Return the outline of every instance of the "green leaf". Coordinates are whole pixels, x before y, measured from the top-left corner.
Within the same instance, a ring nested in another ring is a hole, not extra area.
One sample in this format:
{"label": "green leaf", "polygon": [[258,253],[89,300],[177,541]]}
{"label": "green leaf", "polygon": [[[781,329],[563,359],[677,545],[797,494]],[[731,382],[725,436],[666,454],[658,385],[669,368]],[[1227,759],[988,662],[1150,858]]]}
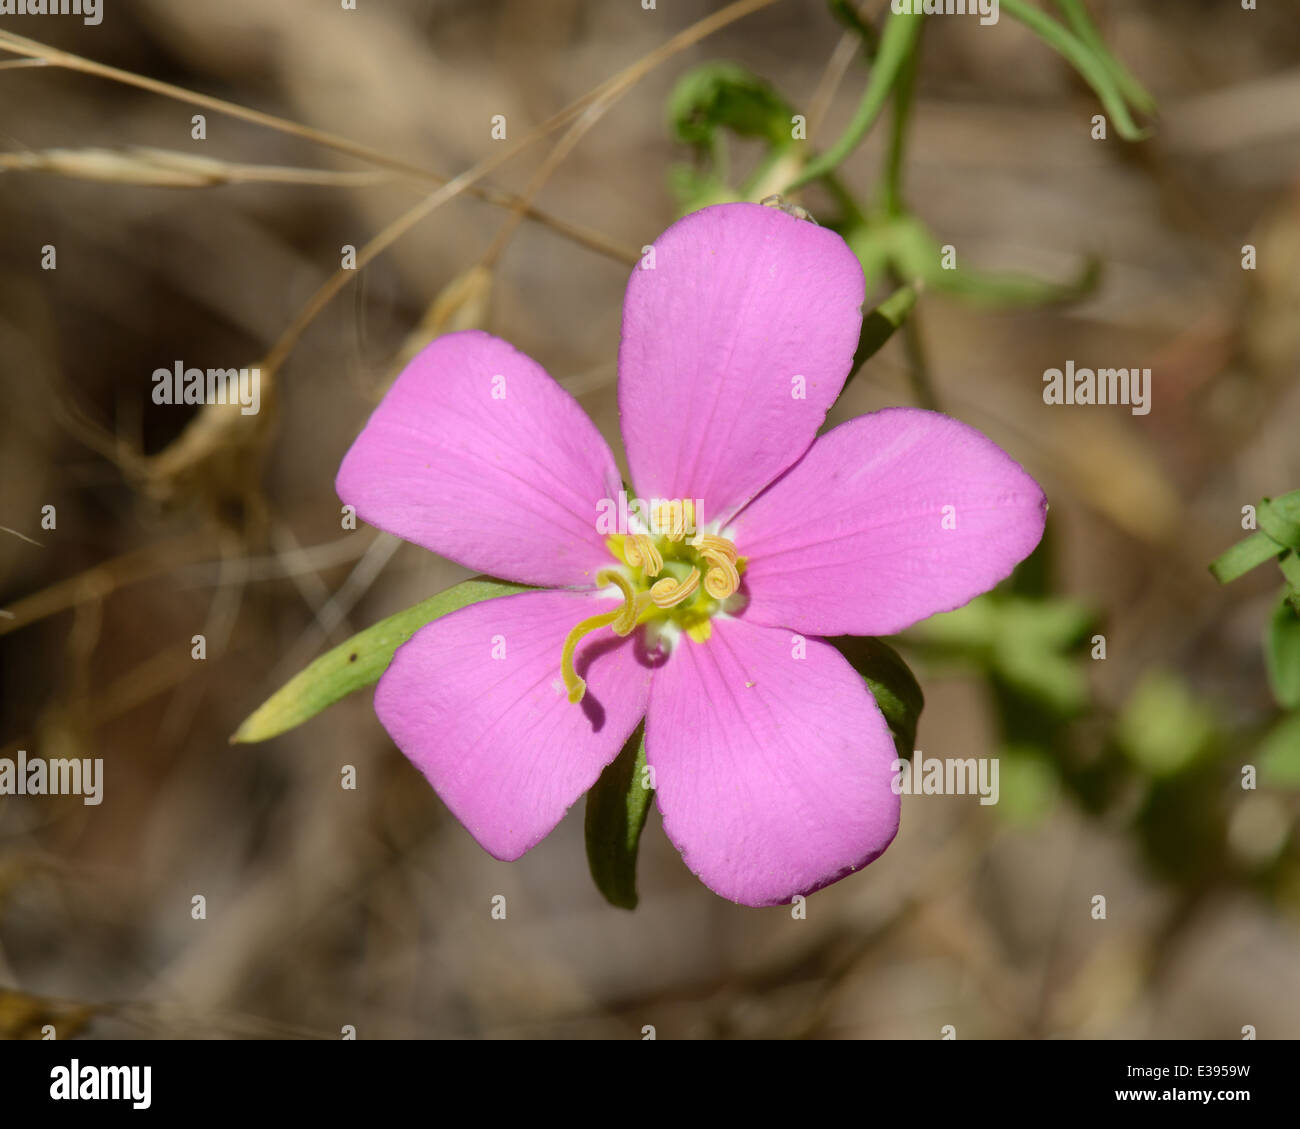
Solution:
{"label": "green leaf", "polygon": [[1001,591],[987,594],[954,611],[933,616],[912,630],[914,637],[924,645],[969,659],[1000,676],[1010,687],[1066,717],[1083,709],[1088,699],[1088,681],[1073,651],[1086,637],[1095,615],[1086,604],[1063,598],[1024,597]]}
{"label": "green leaf", "polygon": [[1281,555],[1278,561],[1280,569],[1289,586],[1289,592],[1287,598],[1296,612],[1300,615],[1300,554],[1295,551],[1289,551]]}
{"label": "green leaf", "polygon": [[424,625],[457,610],[485,600],[525,592],[529,588],[486,577],[478,577],[459,584],[373,625],[320,657],[284,685],[245,720],[231,739],[232,744],[264,741],[296,727],[351,692],[376,682],[390,663],[396,650]]}
{"label": "green leaf", "polygon": [[908,665],[892,647],[877,638],[844,636],[828,640],[837,648],[864,679],[891,731],[900,759],[910,759],[914,750],[917,725],[924,706],[923,693]]}
{"label": "green leaf", "polygon": [[1269,560],[1282,554],[1279,564],[1284,575],[1293,588],[1300,589],[1300,572],[1294,559],[1300,551],[1300,490],[1293,491],[1274,499],[1263,498],[1255,511],[1259,530],[1235,545],[1210,564],[1210,570],[1220,584],[1229,583]]}
{"label": "green leaf", "polygon": [[869,291],[892,270],[903,280],[954,295],[980,305],[997,308],[1053,305],[1077,300],[1095,290],[1102,273],[1099,259],[1085,259],[1075,277],[1061,281],[1039,279],[1019,272],[979,272],[964,268],[945,269],[942,245],[917,216],[906,213],[895,216],[871,215],[866,222],[852,225],[842,235],[859,259]]}
{"label": "green leaf", "polygon": [[677,140],[707,151],[713,151],[718,128],[725,128],[742,137],[759,137],[774,145],[785,145],[792,142],[792,107],[768,82],[742,66],[725,62],[714,62],[697,67],[685,74],[674,87],[667,101],[669,123]]}
{"label": "green leaf", "polygon": [[1209,569],[1219,584],[1227,584],[1278,555],[1282,548],[1262,531],[1257,531],[1233,546],[1210,564]]}
{"label": "green leaf", "polygon": [[1026,26],[1066,59],[1094,91],[1120,133],[1127,141],[1143,140],[1150,132],[1138,127],[1131,114],[1124,93],[1109,59],[1063,26],[1025,0],[1001,0],[1001,8]]}
{"label": "green leaf", "polygon": [[1089,16],[1082,0],[1055,0],[1073,33],[1079,38],[1110,71],[1124,98],[1139,111],[1149,114],[1156,110],[1156,100],[1112,53]]}
{"label": "green leaf", "polygon": [[933,272],[928,280],[936,289],[987,307],[1003,308],[1014,307],[1042,307],[1073,302],[1093,292],[1101,278],[1101,260],[1090,256],[1081,264],[1075,277],[1061,281],[1042,279],[1019,272],[1006,271],[982,272],[961,269]]}
{"label": "green leaf", "polygon": [[1264,498],[1257,509],[1257,523],[1260,530],[1281,547],[1300,551],[1300,513],[1296,513],[1297,507],[1292,501],[1292,494],[1275,500]]}
{"label": "green leaf", "polygon": [[904,279],[923,279],[929,287],[984,305],[994,307],[1041,306],[1074,301],[1094,291],[1101,276],[1101,261],[1093,256],[1085,260],[1074,278],[1062,281],[1044,280],[1017,272],[977,272],[959,265],[954,270],[943,267],[943,246],[918,217],[905,213],[893,220],[888,237],[892,261]]}
{"label": "green leaf", "polygon": [[1300,713],[1293,713],[1284,717],[1280,723],[1271,730],[1261,743],[1256,752],[1261,780],[1265,783],[1291,787],[1300,785]]}
{"label": "green leaf", "polygon": [[920,287],[902,286],[864,317],[858,343],[850,373],[845,382],[846,387],[866,361],[881,349],[910,313],[916,302]]}
{"label": "green leaf", "polygon": [[596,783],[588,792],[585,813],[585,836],[589,868],[597,888],[611,905],[632,910],[638,903],[636,884],[636,865],[640,838],[654,793],[648,786],[643,722],[633,733],[616,759],[604,770]]}
{"label": "green leaf", "polygon": [[1265,655],[1269,681],[1276,701],[1286,709],[1300,709],[1300,617],[1285,594],[1274,611],[1266,636]]}

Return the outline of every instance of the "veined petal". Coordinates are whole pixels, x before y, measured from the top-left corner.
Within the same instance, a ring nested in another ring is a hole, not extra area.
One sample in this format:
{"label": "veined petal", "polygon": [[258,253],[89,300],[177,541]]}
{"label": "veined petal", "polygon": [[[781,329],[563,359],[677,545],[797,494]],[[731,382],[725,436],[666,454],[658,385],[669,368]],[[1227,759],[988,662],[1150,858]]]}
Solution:
{"label": "veined petal", "polygon": [[1045,526],[1046,500],[1040,487],[1011,457],[979,431],[942,414],[896,407],[852,419],[819,438],[797,465],[738,516],[731,529],[741,554],[748,560],[744,587],[752,601],[744,613],[747,621],[822,635],[891,635],[935,613],[953,610],[998,584],[1037,546]]}
{"label": "veined petal", "polygon": [[619,607],[601,593],[531,592],[472,605],[425,626],[400,648],[375,690],[375,711],[396,744],[424,775],[455,816],[491,855],[513,861],[543,839],[618,753],[645,712],[651,672],[640,655],[641,633],[621,638],[606,630],[585,637],[577,648],[576,669],[589,685],[581,704],[570,704],[560,677],[560,656],[565,636],[579,620]]}
{"label": "veined petal", "polygon": [[337,494],[365,521],[477,571],[519,583],[546,586],[592,586],[596,572],[612,562],[596,523],[598,501],[616,498],[622,483],[610,449],[580,405],[535,362],[502,340],[477,330],[444,335],[416,356],[398,378],[344,458],[336,483]]}
{"label": "veined petal", "polygon": [[714,618],[710,640],[700,645],[683,637],[652,683],[647,721],[646,747],[666,832],[690,868],[712,891],[739,903],[756,906],[789,903],[794,894],[808,894],[866,865],[884,851],[897,831],[901,799],[891,789],[896,752],[884,719],[860,677],[834,648],[818,639],[792,640],[790,632],[755,626],[738,619]]}
{"label": "veined petal", "polygon": [[625,297],[619,364],[619,396],[622,428],[633,484],[641,498],[699,498],[704,502],[703,521],[725,520],[800,457],[812,440],[848,375],[859,335],[865,282],[859,262],[838,234],[770,207],[740,203],[703,208],[674,224],[655,241],[652,270],[640,265],[633,271]]}

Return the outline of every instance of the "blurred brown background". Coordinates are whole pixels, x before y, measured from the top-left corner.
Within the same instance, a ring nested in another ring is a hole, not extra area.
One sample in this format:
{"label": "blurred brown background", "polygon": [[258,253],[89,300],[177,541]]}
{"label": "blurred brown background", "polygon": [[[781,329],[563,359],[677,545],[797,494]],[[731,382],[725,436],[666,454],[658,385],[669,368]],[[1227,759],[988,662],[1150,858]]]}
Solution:
{"label": "blurred brown background", "polygon": [[[877,864],[810,899],[807,920],[727,904],[691,877],[652,816],[641,845],[641,906],[632,914],[605,905],[586,874],[580,808],[520,863],[497,863],[480,850],[386,737],[364,692],[266,745],[227,745],[242,718],[326,646],[464,577],[464,571],[366,529],[344,532],[332,483],[339,462],[432,303],[491,247],[510,208],[462,194],[410,229],[322,309],[274,377],[260,417],[183,432],[199,409],[153,405],[150,374],[161,365],[249,366],[265,356],[341,260],[422,198],[430,184],[289,134],[61,66],[0,66],[0,153],[21,156],[0,167],[0,525],[0,554],[3,755],[103,757],[105,802],[0,797],[0,1031],[108,1036],[256,1036],[465,1037],[685,1037],[940,1037],[1155,1037],[1300,1037],[1300,886],[1294,789],[1241,793],[1236,770],[1274,714],[1259,645],[1280,581],[1268,568],[1220,590],[1205,565],[1241,535],[1240,507],[1300,483],[1300,7],[1278,1],[1244,13],[1236,0],[1118,0],[1090,5],[1109,42],[1161,103],[1155,136],[1138,146],[1088,136],[1097,101],[1060,59],[1004,14],[996,28],[937,18],[927,33],[907,175],[909,203],[969,265],[1067,279],[1089,253],[1105,265],[1099,290],[1069,307],[996,312],[927,294],[919,320],[942,407],[993,436],[1043,483],[1052,505],[1053,589],[1094,609],[1109,657],[1084,665],[1091,707],[1069,722],[1071,747],[1086,760],[1145,672],[1168,670],[1223,731],[1212,837],[1188,871],[1162,871],[1136,823],[1142,780],[1097,812],[1050,787],[1017,814],[964,798],[907,797],[899,839]],[[669,0],[646,12],[637,0],[363,0],[355,13],[323,1],[109,0],[98,28],[71,18],[0,18],[0,30],[318,128],[449,177],[494,154],[491,116],[505,114],[510,141],[721,5]],[[667,168],[686,155],[668,136],[664,99],[682,73],[708,59],[743,62],[803,108],[837,65],[845,72],[810,143],[831,141],[851,117],[864,72],[818,0],[781,0],[675,55],[633,87],[561,162],[535,201],[541,211],[602,235],[604,253],[534,219],[519,225],[492,264],[489,304],[457,309],[544,363],[617,443],[615,364],[626,262],[675,218]],[[929,756],[989,756],[998,743],[985,679],[909,650],[928,699],[917,743]],[[224,163],[366,174],[169,188],[139,183],[140,168],[87,180],[88,153],[31,161],[32,152],[148,146]],[[1065,362],[1153,367],[1153,411],[1045,407],[1041,374]],[[856,380],[835,418],[910,400],[903,353],[896,340]],[[558,132],[493,171],[484,186],[523,192]],[[882,153],[874,136],[841,167],[847,184],[869,188]],[[1259,270],[1241,270],[1242,244],[1258,246]],[[357,766],[358,790],[339,788],[340,765]],[[508,920],[490,918],[494,894],[507,895]],[[1089,916],[1094,894],[1107,896],[1108,920]],[[193,895],[207,897],[207,920],[191,920]],[[45,244],[57,248],[57,270],[39,269]],[[196,633],[207,636],[206,661],[189,657]]]}

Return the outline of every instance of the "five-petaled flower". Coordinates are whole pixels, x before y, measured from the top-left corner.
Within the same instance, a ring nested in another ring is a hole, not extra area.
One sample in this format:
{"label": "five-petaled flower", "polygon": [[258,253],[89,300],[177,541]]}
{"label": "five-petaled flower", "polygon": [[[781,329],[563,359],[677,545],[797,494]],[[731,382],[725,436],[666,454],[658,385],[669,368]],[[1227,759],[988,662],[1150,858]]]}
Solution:
{"label": "five-petaled flower", "polygon": [[342,462],[336,490],[365,521],[479,572],[544,589],[480,602],[428,624],[399,649],[375,691],[375,708],[387,731],[480,844],[499,859],[516,859],[544,838],[615,757],[641,720],[665,830],[692,870],[717,894],[747,905],[781,904],[833,882],[879,857],[897,833],[900,799],[891,787],[895,743],[863,679],[822,635],[891,635],[932,614],[956,608],[1001,581],[1039,543],[1047,509],[1042,491],[1018,464],[980,432],[941,414],[901,408],[870,413],[816,435],[849,373],[861,325],[865,277],[854,255],[836,234],[773,208],[737,203],[706,208],[678,221],[656,240],[653,269],[635,268],[626,291],[619,358],[619,406],[631,482],[640,496],[680,503],[667,520],[615,537],[598,531],[596,520],[623,488],[613,453],[576,401],[532,360],[486,332],[457,332],[434,341],[401,374]]}

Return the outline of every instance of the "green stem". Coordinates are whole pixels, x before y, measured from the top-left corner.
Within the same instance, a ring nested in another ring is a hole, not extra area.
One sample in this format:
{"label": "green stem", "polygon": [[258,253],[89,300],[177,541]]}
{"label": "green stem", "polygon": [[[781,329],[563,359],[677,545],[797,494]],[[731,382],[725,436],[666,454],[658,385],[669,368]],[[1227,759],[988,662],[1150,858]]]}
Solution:
{"label": "green stem", "polygon": [[894,91],[893,110],[881,202],[887,215],[895,217],[902,215],[904,211],[901,188],[902,174],[908,127],[914,102],[915,89],[919,66],[921,32],[919,27],[913,50],[908,53],[899,72]]}
{"label": "green stem", "polygon": [[870,130],[884,106],[915,46],[923,19],[920,15],[892,15],[885,27],[878,53],[864,92],[854,117],[844,132],[827,151],[810,161],[784,191],[788,193],[830,172],[849,156]]}

